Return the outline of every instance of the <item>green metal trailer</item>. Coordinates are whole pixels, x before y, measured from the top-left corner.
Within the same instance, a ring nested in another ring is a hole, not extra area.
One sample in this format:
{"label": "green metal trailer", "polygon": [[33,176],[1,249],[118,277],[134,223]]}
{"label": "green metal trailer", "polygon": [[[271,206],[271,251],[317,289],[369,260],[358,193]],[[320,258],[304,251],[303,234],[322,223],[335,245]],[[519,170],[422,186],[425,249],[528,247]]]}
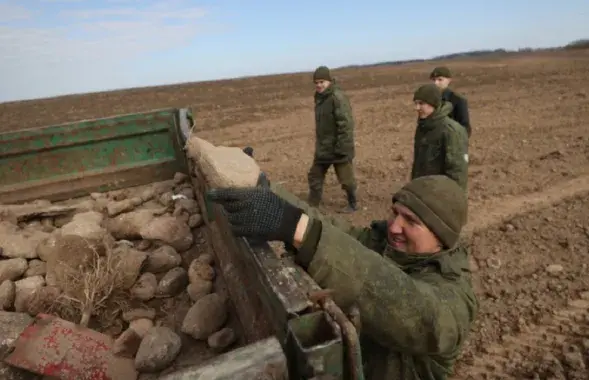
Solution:
{"label": "green metal trailer", "polygon": [[[315,297],[323,292],[316,283],[287,257],[278,257],[267,243],[255,243],[232,235],[222,211],[215,206],[213,220],[205,219],[205,235],[211,242],[235,311],[238,316],[246,345],[221,355],[208,362],[167,375],[163,379],[362,379],[357,332],[353,325],[328,296]],[[185,155],[184,146],[191,133],[198,135],[198,124],[194,122],[192,111],[186,108],[171,108],[24,130],[0,134],[0,203],[7,204],[27,202],[37,199],[56,201],[171,179],[177,171],[188,174],[203,210],[205,206],[203,194],[209,188],[197,165]]]}

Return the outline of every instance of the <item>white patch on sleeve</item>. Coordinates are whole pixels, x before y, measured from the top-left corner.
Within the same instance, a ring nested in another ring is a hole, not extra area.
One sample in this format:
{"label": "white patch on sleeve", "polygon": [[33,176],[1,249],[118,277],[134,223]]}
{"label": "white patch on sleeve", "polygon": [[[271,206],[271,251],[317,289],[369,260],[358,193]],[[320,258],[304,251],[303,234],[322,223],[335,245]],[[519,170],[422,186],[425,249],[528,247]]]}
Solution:
{"label": "white patch on sleeve", "polygon": [[468,154],[464,154],[463,159],[464,157],[465,162],[467,162],[468,164],[469,160],[469,156]]}

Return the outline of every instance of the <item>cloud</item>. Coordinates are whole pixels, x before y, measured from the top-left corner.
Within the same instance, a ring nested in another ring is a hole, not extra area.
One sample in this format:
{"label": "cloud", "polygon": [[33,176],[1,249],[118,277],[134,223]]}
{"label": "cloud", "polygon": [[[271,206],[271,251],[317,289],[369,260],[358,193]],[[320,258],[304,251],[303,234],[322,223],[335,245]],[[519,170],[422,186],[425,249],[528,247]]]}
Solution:
{"label": "cloud", "polygon": [[[128,2],[110,3],[100,8],[80,8],[80,1],[73,8],[68,4],[73,0],[43,0],[44,2],[61,3],[59,7],[53,4],[39,13],[21,6],[0,3],[0,83],[4,83],[0,91],[0,100],[24,98],[91,90],[105,87],[105,80],[110,82],[112,87],[124,87],[126,79],[120,73],[122,66],[129,65],[130,60],[176,48],[189,45],[200,32],[204,31],[203,21],[207,13],[205,9],[188,5],[182,1],[160,1],[156,3],[141,2],[142,6],[129,7]],[[26,20],[21,25],[15,22]]]}
{"label": "cloud", "polygon": [[[41,3],[79,3],[87,1],[88,0],[40,0]],[[126,0],[122,0],[120,1],[124,1]]]}
{"label": "cloud", "polygon": [[26,20],[32,18],[32,12],[28,9],[24,7],[18,5],[7,3],[0,3],[0,23],[9,22],[9,21]]}

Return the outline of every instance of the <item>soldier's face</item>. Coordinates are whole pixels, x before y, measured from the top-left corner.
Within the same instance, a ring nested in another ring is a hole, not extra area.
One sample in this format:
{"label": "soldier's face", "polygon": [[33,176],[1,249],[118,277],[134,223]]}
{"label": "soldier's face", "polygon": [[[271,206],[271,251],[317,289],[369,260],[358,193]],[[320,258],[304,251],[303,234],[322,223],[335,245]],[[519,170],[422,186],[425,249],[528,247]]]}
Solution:
{"label": "soldier's face", "polygon": [[331,82],[326,80],[316,80],[315,82],[314,80],[315,88],[316,92],[321,93],[331,84]]}
{"label": "soldier's face", "polygon": [[434,107],[424,102],[419,100],[415,100],[414,103],[415,109],[420,119],[424,119],[431,115],[434,111]]}
{"label": "soldier's face", "polygon": [[394,203],[391,209],[391,215],[388,220],[388,242],[392,247],[398,251],[410,254],[432,254],[440,251],[441,245],[438,239],[420,219],[419,217],[406,207],[398,203]]}
{"label": "soldier's face", "polygon": [[446,89],[449,85],[451,81],[451,79],[450,78],[442,77],[436,77],[431,80],[434,82],[436,86],[442,90]]}

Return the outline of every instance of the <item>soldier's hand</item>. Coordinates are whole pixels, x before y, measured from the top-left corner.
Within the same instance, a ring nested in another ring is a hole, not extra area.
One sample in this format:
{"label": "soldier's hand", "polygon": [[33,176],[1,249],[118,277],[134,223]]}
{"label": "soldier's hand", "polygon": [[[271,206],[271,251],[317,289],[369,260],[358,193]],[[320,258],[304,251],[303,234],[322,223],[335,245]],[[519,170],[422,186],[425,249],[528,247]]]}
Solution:
{"label": "soldier's hand", "polygon": [[[257,186],[266,187],[270,187],[270,182],[264,172],[260,172],[259,178],[258,179]],[[242,149],[242,151],[250,157],[253,158],[253,153],[254,151],[252,147],[248,146]]]}
{"label": "soldier's hand", "polygon": [[303,211],[284,200],[267,188],[259,187],[251,188],[235,188],[215,189],[208,192],[207,196],[212,201],[222,205],[228,217],[232,230],[235,235],[270,241],[278,240],[287,243],[292,243],[296,228]]}
{"label": "soldier's hand", "polygon": [[253,157],[253,148],[249,146],[248,146],[244,148],[243,149],[242,151],[250,157],[254,158]]}

